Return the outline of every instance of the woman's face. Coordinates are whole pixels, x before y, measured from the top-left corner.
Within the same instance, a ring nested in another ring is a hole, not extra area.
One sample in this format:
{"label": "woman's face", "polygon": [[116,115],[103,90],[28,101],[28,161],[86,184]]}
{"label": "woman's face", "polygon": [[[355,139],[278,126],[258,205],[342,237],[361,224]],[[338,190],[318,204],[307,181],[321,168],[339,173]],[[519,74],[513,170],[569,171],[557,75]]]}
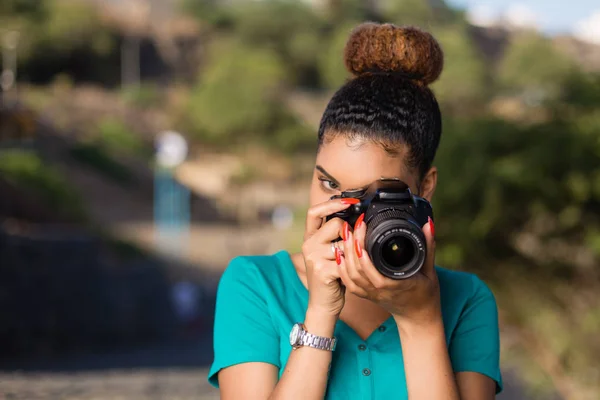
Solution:
{"label": "woman's face", "polygon": [[394,157],[384,150],[380,145],[359,139],[350,141],[342,135],[338,135],[331,141],[327,141],[322,144],[317,155],[310,193],[310,206],[329,200],[331,196],[338,195],[345,190],[363,188],[375,181],[384,178],[398,179],[409,185],[412,193],[418,194],[430,200],[435,188],[437,173],[434,167],[427,173],[425,179],[419,183],[416,171],[410,171],[406,165],[407,148],[402,148]]}

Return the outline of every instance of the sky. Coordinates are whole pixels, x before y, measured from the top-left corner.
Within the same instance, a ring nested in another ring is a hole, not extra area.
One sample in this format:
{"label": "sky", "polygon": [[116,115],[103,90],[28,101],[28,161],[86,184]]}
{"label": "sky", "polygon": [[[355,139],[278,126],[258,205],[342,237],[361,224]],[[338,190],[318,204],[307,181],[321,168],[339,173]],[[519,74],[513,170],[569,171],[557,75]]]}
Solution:
{"label": "sky", "polygon": [[451,4],[467,10],[472,23],[486,25],[492,20],[502,16],[515,24],[534,26],[549,34],[571,33],[583,40],[600,44],[600,0],[594,0],[461,0],[446,0]]}

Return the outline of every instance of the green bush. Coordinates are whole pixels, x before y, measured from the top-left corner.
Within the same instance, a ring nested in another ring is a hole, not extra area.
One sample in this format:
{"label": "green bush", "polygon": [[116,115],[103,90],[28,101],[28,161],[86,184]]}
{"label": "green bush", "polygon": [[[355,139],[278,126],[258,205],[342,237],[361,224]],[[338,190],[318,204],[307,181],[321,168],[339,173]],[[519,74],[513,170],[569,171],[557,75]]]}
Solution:
{"label": "green bush", "polygon": [[272,50],[244,46],[235,41],[221,40],[213,44],[210,54],[211,59],[199,81],[192,90],[188,107],[187,117],[191,129],[197,138],[215,144],[230,145],[261,137],[272,126],[279,113],[285,81],[284,69],[277,55]]}
{"label": "green bush", "polygon": [[131,172],[128,168],[117,161],[107,153],[107,151],[95,144],[89,143],[80,143],[73,146],[69,151],[71,156],[77,161],[94,169],[108,178],[113,180],[118,183],[124,185],[129,185],[134,183],[134,178]]}
{"label": "green bush", "polygon": [[[436,211],[437,263],[454,268],[466,268],[484,278],[493,288],[511,329],[523,332],[518,343],[511,343],[509,354],[525,353],[538,358],[542,352],[557,358],[558,365],[568,376],[573,392],[560,392],[567,398],[585,398],[575,394],[586,388],[600,389],[588,373],[600,355],[600,346],[588,346],[592,339],[591,330],[600,331],[600,320],[586,316],[596,309],[590,297],[600,283],[597,248],[600,235],[600,190],[594,189],[600,186],[600,132],[597,123],[582,123],[579,117],[566,121],[558,118],[541,124],[524,127],[498,120],[482,119],[448,119],[444,121],[445,130],[437,159],[440,179],[433,202]],[[527,374],[536,385],[544,381],[540,373]],[[556,335],[561,326],[570,326],[569,335]],[[530,344],[528,337],[535,337],[536,347]],[[548,366],[541,363],[537,368],[542,371]]]}
{"label": "green bush", "polygon": [[101,121],[98,126],[97,144],[108,151],[118,151],[133,155],[140,156],[147,159],[151,155],[151,151],[138,136],[137,137],[127,125],[118,119],[113,118],[109,118]]}
{"label": "green bush", "polygon": [[441,75],[438,81],[434,83],[432,87],[445,112],[456,114],[475,113],[485,106],[487,98],[492,93],[487,89],[489,78],[485,63],[476,48],[469,34],[466,24],[456,24],[434,29],[433,33],[439,42],[444,52],[445,64]]}
{"label": "green bush", "polygon": [[8,6],[4,15],[0,14],[0,25],[9,29],[18,29],[21,33],[19,41],[20,63],[26,63],[41,53],[49,60],[56,60],[83,48],[90,49],[92,53],[100,55],[108,55],[115,47],[114,38],[109,28],[105,25],[96,9],[93,5],[77,1],[49,0],[41,0],[36,2],[25,0],[10,0],[13,6]]}
{"label": "green bush", "polygon": [[0,173],[10,181],[16,185],[31,192],[52,209],[56,210],[57,214],[81,220],[86,217],[82,200],[77,193],[54,167],[48,165],[38,156],[34,153],[22,150],[2,150],[0,154]]}
{"label": "green bush", "polygon": [[571,74],[576,68],[574,61],[556,49],[553,44],[548,38],[541,36],[537,33],[526,33],[512,37],[511,42],[506,50],[499,68],[498,81],[501,90],[508,93],[523,95],[537,103],[552,100],[560,95],[561,90]]}
{"label": "green bush", "polygon": [[142,109],[157,107],[162,103],[161,93],[159,89],[156,85],[149,83],[142,83],[141,85],[137,86],[124,87],[121,94],[126,103]]}
{"label": "green bush", "polygon": [[344,48],[350,33],[355,26],[355,23],[349,23],[336,29],[329,36],[324,39],[325,43],[324,48],[319,57],[319,70],[322,86],[331,90],[335,90],[345,83],[351,77],[344,64]]}

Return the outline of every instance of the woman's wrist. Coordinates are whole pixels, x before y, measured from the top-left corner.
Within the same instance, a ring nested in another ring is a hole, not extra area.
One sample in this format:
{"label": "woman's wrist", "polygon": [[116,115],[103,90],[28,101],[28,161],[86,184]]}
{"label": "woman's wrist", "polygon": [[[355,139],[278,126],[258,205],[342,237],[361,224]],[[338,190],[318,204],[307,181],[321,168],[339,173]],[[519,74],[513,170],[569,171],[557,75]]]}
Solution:
{"label": "woman's wrist", "polygon": [[335,315],[316,309],[309,307],[306,313],[304,324],[308,332],[315,335],[319,336],[328,337],[333,337],[334,330],[339,316]]}
{"label": "woman's wrist", "polygon": [[406,318],[408,317],[393,315],[394,319],[398,328],[398,332],[402,338],[432,336],[436,336],[440,333],[444,334],[444,326],[441,312],[437,311],[430,312],[417,318]]}

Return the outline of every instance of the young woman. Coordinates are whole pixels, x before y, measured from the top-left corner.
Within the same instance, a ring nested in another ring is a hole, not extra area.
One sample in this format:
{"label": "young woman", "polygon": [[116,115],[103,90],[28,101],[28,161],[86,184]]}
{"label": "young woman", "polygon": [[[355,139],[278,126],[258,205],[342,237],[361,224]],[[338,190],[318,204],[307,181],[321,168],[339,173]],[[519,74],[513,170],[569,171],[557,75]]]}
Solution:
{"label": "young woman", "polygon": [[424,265],[416,275],[402,280],[389,279],[377,271],[365,249],[366,224],[360,217],[353,228],[340,218],[326,219],[330,215],[350,207],[354,199],[329,199],[345,190],[365,187],[377,180],[398,179],[408,184],[413,193],[431,201],[437,182],[437,169],[432,165],[441,135],[441,119],[438,104],[428,85],[439,77],[443,64],[442,51],[434,38],[421,30],[387,24],[363,23],[352,32],[345,48],[345,64],[354,77],[338,90],[327,106],[319,128],[317,153],[302,253],[291,255],[283,251],[273,255],[236,257],[224,272],[218,290],[214,338],[215,359],[209,374],[209,381],[220,389],[221,399],[332,399],[491,400],[502,387],[499,363],[499,334],[497,308],[494,296],[485,284],[472,274],[447,270],[434,265],[434,223],[430,218],[423,228],[428,252]]}

